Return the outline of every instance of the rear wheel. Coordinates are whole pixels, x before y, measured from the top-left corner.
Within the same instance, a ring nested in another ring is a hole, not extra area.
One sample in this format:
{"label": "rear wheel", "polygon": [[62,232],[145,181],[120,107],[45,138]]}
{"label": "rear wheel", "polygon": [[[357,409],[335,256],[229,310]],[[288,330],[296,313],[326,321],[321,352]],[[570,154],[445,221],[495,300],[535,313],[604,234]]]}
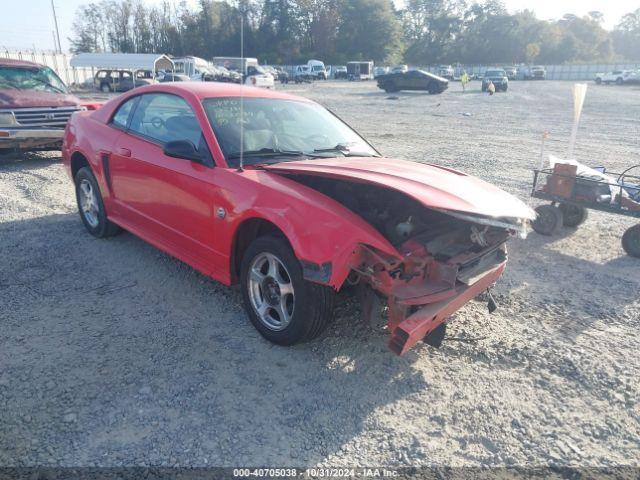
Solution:
{"label": "rear wheel", "polygon": [[562,213],[560,209],[552,205],[543,205],[537,207],[535,210],[537,214],[537,218],[531,224],[534,231],[543,235],[552,235],[557,232],[563,223]]}
{"label": "rear wheel", "polygon": [[640,258],[640,223],[626,230],[622,238],[622,244],[623,248],[628,255],[635,257]]}
{"label": "rear wheel", "polygon": [[116,234],[121,230],[118,226],[107,219],[106,213],[100,191],[96,180],[91,170],[87,167],[83,167],[77,173],[75,177],[76,196],[78,208],[81,218],[86,229],[94,236],[100,238],[111,236]]}
{"label": "rear wheel", "polygon": [[595,79],[595,83],[599,85],[602,84],[602,79],[599,77]]}
{"label": "rear wheel", "polygon": [[617,78],[616,80],[616,84],[618,85],[622,85],[624,81],[623,80],[622,78]]}
{"label": "rear wheel", "polygon": [[570,204],[563,203],[559,205],[559,209],[561,210],[563,219],[563,225],[567,227],[576,227],[582,224],[587,219],[588,215],[588,210],[583,207],[578,206]]}
{"label": "rear wheel", "polygon": [[279,236],[270,235],[257,238],[248,248],[243,258],[241,266],[241,283],[245,309],[252,323],[262,336],[273,343],[281,345],[291,345],[313,339],[325,329],[332,316],[334,293],[330,288],[309,282],[303,278],[300,264],[286,240]]}

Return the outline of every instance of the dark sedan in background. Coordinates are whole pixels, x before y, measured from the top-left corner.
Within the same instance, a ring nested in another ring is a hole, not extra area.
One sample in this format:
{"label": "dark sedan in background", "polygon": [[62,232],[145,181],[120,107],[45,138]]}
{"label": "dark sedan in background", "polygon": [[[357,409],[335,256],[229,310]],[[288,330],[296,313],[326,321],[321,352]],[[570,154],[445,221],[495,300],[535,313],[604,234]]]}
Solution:
{"label": "dark sedan in background", "polygon": [[405,72],[382,75],[376,78],[379,87],[389,93],[404,90],[423,91],[427,91],[431,94],[438,94],[444,92],[448,87],[448,80],[435,74],[420,70],[412,70]]}

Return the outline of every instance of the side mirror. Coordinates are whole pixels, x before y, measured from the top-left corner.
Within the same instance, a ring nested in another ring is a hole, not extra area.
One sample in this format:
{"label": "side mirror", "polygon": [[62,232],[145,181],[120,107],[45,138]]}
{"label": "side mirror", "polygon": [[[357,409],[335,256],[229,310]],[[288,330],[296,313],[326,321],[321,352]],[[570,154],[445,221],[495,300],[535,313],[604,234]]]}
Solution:
{"label": "side mirror", "polygon": [[170,141],[165,144],[163,150],[164,154],[170,157],[186,159],[201,163],[203,162],[203,157],[197,150],[194,144],[188,140],[176,140],[174,141]]}

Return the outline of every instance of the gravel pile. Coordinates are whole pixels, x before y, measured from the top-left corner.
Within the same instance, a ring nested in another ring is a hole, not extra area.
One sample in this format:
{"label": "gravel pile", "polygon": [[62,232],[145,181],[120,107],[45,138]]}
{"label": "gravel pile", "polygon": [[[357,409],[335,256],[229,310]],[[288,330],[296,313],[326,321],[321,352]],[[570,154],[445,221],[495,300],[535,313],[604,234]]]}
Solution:
{"label": "gravel pile", "polygon": [[[337,308],[337,318],[325,334],[312,343],[290,348],[275,347],[262,339],[244,315],[238,290],[225,288],[128,233],[101,241],[87,235],[76,212],[72,186],[56,152],[0,161],[0,466],[178,466],[431,465],[445,466],[560,465],[607,466],[640,464],[639,380],[640,261],[624,256],[619,238],[632,220],[594,212],[584,226],[547,239],[534,234],[511,243],[508,271],[495,290],[501,308],[490,316],[484,303],[472,302],[453,317],[442,349],[419,345],[402,359],[386,350],[387,335],[381,324],[370,330],[359,323],[358,305],[345,294]],[[401,92],[393,102],[371,82],[319,82],[313,85],[289,86],[285,89],[323,102],[374,143],[387,156],[443,164],[472,173],[526,199],[544,130],[551,130],[548,152],[564,153],[573,115],[569,82],[513,82],[508,93],[485,96],[478,91],[462,94],[458,83],[440,96]],[[589,87],[576,153],[585,163],[617,169],[639,162],[640,88]]]}

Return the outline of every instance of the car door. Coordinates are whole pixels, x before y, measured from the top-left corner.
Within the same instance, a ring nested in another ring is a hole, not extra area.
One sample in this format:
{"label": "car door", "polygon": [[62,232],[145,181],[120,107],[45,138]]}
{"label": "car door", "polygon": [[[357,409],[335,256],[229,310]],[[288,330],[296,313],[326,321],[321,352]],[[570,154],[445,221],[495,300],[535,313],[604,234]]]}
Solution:
{"label": "car door", "polygon": [[[109,159],[109,168],[113,197],[125,227],[209,275],[213,269],[221,268],[222,257],[214,248],[213,209],[217,202],[218,190],[212,186],[215,173],[212,161],[209,166],[199,162],[165,155],[164,146],[168,141],[183,140],[191,141],[206,158],[212,158],[194,112],[184,99],[176,95],[164,93],[150,93],[137,96],[125,127],[113,125],[124,130],[115,143]],[[117,110],[112,122],[119,118]]]}
{"label": "car door", "polygon": [[403,75],[404,81],[404,89],[409,90],[419,90],[425,88],[423,77],[418,71],[414,70],[408,72]]}

